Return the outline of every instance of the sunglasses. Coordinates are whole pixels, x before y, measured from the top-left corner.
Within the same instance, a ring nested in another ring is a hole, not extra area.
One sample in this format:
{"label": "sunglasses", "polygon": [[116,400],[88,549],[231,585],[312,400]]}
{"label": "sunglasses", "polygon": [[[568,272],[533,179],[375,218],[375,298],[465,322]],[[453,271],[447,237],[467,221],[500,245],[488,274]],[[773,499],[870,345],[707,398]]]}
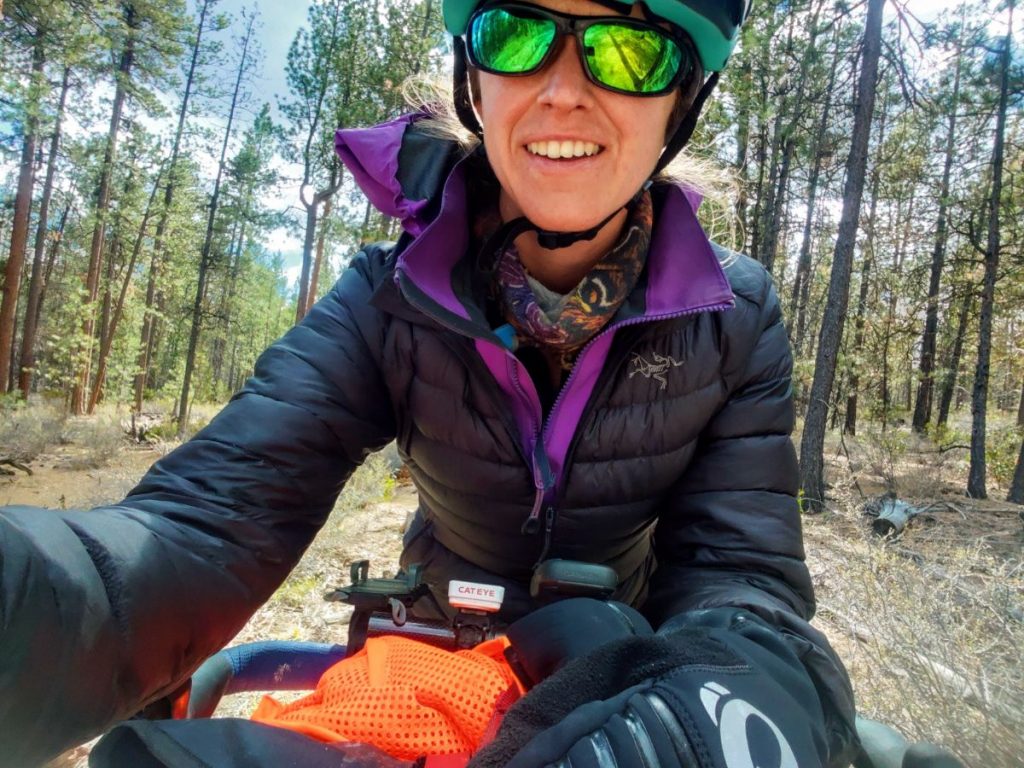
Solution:
{"label": "sunglasses", "polygon": [[575,37],[584,72],[591,82],[613,92],[641,96],[657,96],[669,93],[695,70],[696,56],[687,37],[641,19],[618,16],[580,16],[561,13],[526,3],[502,3],[481,8],[471,16],[467,31],[467,47],[471,63],[482,70],[496,75],[521,76],[537,73],[550,61],[562,36],[571,34]]}

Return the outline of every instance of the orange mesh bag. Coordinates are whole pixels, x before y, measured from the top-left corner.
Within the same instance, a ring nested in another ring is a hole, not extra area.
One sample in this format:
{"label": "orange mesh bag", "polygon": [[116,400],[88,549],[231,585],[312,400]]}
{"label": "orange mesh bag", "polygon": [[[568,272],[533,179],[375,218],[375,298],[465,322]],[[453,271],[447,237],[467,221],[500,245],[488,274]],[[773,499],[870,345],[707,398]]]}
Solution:
{"label": "orange mesh bag", "polygon": [[493,733],[492,722],[523,693],[502,654],[508,643],[504,638],[488,641],[470,650],[451,652],[403,637],[369,638],[363,650],[326,670],[313,693],[287,705],[265,695],[251,719],[296,731],[326,742],[347,741],[368,743],[397,758],[413,760],[424,754],[441,755],[471,754]]}

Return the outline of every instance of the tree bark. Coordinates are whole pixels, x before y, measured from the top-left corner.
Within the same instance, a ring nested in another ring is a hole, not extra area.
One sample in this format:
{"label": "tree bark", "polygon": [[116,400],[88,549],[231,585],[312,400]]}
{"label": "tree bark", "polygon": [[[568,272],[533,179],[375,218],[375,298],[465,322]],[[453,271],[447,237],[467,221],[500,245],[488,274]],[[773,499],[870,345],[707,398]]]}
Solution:
{"label": "tree bark", "polygon": [[[9,254],[6,266],[2,297],[0,301],[0,393],[9,391],[13,361],[16,314],[22,275],[26,254],[35,176],[34,167],[39,124],[38,103],[31,103],[27,108],[14,209]],[[42,77],[45,63],[45,30],[39,27],[36,31],[33,49],[32,80]]]}
{"label": "tree bark", "polygon": [[912,423],[914,432],[924,433],[931,419],[934,382],[935,355],[937,340],[939,297],[948,236],[948,208],[951,178],[956,146],[956,129],[962,69],[958,46],[952,103],[949,110],[944,168],[940,190],[935,242],[932,257],[925,325],[923,332],[919,371],[919,383]]}
{"label": "tree bark", "polygon": [[967,493],[972,498],[987,499],[986,480],[986,426],[995,289],[998,273],[1001,243],[1000,219],[1003,177],[1004,151],[1009,89],[1009,71],[1011,58],[1014,0],[1009,0],[1009,25],[1000,56],[1000,86],[995,137],[992,158],[993,170],[988,222],[988,238],[984,261],[985,267],[979,323],[978,355],[972,397],[972,431]]}
{"label": "tree bark", "polygon": [[218,166],[213,192],[209,203],[206,230],[200,257],[197,287],[192,313],[192,320],[181,395],[177,413],[178,427],[177,432],[179,438],[183,438],[187,430],[191,383],[202,325],[202,310],[211,260],[213,235],[228,147],[243,81],[249,65],[248,52],[254,33],[256,16],[249,16],[246,32],[242,42],[242,49]]}
{"label": "tree bark", "polygon": [[869,0],[865,27],[862,66],[859,78],[851,150],[848,160],[843,209],[834,255],[828,296],[818,344],[815,371],[801,445],[801,460],[800,471],[805,510],[818,513],[824,509],[823,451],[827,413],[836,371],[837,355],[842,337],[849,298],[849,283],[865,178],[881,43],[882,16],[885,0]]}

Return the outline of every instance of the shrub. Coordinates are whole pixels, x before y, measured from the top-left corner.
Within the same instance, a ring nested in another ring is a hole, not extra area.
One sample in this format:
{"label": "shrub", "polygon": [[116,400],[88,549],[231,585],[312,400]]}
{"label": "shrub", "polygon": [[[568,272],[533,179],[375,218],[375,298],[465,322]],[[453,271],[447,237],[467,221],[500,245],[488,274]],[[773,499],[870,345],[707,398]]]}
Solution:
{"label": "shrub", "polygon": [[65,419],[60,409],[50,406],[28,406],[21,402],[0,411],[0,458],[8,458],[21,463],[31,462],[48,448],[60,443],[65,425]]}
{"label": "shrub", "polygon": [[1012,482],[1021,445],[1022,431],[1013,427],[1005,427],[989,431],[986,437],[986,464],[992,478],[1002,487],[1008,488]]}
{"label": "shrub", "polygon": [[61,441],[75,446],[79,450],[71,452],[66,461],[66,466],[71,469],[92,469],[104,466],[119,453],[124,443],[124,433],[119,418],[114,415],[101,415],[68,420]]}
{"label": "shrub", "polygon": [[385,450],[371,455],[349,480],[339,500],[338,506],[345,509],[361,509],[372,503],[389,500],[394,494],[396,486],[396,472]]}

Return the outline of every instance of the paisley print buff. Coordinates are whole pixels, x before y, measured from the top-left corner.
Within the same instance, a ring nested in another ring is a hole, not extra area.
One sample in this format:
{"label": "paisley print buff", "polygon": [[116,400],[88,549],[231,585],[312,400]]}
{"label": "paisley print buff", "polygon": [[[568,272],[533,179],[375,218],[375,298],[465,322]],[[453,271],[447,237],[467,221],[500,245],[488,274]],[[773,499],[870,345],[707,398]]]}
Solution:
{"label": "paisley print buff", "polygon": [[560,313],[552,319],[539,303],[514,245],[510,245],[497,259],[496,280],[505,319],[516,329],[518,344],[538,347],[548,355],[554,352],[563,370],[571,369],[579,350],[609,322],[635,286],[646,262],[653,222],[653,206],[650,193],[646,191],[630,209],[622,239],[582,280],[564,299]]}

